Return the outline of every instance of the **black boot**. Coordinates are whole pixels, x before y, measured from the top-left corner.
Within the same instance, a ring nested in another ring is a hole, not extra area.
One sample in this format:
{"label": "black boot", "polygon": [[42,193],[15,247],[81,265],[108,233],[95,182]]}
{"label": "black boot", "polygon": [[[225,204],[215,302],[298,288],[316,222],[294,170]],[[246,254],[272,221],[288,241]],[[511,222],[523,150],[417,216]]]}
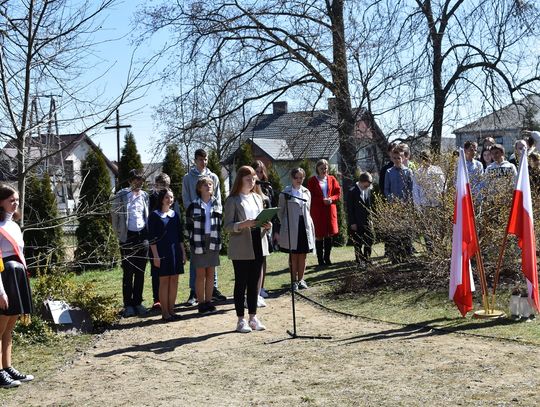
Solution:
{"label": "black boot", "polygon": [[320,266],[324,265],[323,252],[323,241],[321,240],[315,240],[315,244],[317,257],[319,266]]}
{"label": "black boot", "polygon": [[332,239],[331,237],[327,237],[325,238],[324,239],[324,264],[329,265],[331,265],[332,264],[330,258],[331,251],[332,247]]}

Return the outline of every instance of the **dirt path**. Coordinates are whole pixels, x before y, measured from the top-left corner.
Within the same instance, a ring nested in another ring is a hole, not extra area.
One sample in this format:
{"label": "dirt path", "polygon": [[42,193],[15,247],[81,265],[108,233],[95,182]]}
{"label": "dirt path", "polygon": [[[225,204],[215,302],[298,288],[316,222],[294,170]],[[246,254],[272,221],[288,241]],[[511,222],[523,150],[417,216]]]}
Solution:
{"label": "dirt path", "polygon": [[180,309],[185,319],[164,325],[155,317],[123,320],[118,328],[104,334],[92,349],[69,366],[17,389],[8,405],[19,406],[259,406],[360,406],[415,405],[438,406],[471,405],[500,406],[537,406],[540,402],[540,358],[536,347],[452,334],[440,334],[424,331],[412,331],[389,325],[342,317],[317,308],[304,301],[297,303],[299,333],[334,336],[331,341],[287,339],[286,329],[290,328],[290,296],[285,295],[268,301],[269,306],[259,313],[268,331],[243,334],[234,333],[235,317],[233,304],[220,305],[220,313],[200,318],[192,310]]}

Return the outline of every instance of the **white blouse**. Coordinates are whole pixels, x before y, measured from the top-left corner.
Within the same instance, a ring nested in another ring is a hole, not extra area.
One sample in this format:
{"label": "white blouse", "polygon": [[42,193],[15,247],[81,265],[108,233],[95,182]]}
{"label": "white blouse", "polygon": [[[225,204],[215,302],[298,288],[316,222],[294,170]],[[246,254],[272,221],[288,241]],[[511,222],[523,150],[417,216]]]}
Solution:
{"label": "white blouse", "polygon": [[259,207],[259,204],[255,197],[252,193],[246,195],[241,193],[240,192],[241,204],[246,214],[246,219],[255,219],[263,209]]}
{"label": "white blouse", "polygon": [[[5,213],[5,220],[0,222],[0,227],[4,229],[13,239],[19,247],[20,252],[22,253],[24,248],[24,243],[22,233],[19,226],[12,219],[14,213]],[[10,242],[1,235],[0,236],[0,250],[2,251],[1,255],[3,259],[4,258],[15,255],[16,254],[14,249]],[[5,294],[4,286],[0,277],[0,296]]]}
{"label": "white blouse", "polygon": [[[22,233],[20,229],[19,225],[12,220],[13,213],[5,213],[5,220],[0,222],[0,226],[12,237],[19,247],[21,254],[24,248],[24,243]],[[16,254],[14,249],[10,242],[9,242],[4,238],[0,234],[0,249],[2,253],[2,259]]]}
{"label": "white blouse", "polygon": [[318,178],[319,184],[322,191],[323,197],[326,198],[328,197],[328,177],[325,177],[325,178],[321,180],[322,179]]}

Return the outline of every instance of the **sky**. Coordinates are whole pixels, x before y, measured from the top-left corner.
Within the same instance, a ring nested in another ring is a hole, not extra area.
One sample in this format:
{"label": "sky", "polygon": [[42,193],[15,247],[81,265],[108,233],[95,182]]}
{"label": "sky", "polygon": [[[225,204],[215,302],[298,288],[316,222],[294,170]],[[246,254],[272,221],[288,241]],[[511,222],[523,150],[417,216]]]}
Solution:
{"label": "sky", "polygon": [[[113,98],[119,94],[128,75],[128,65],[135,47],[131,44],[132,35],[132,20],[137,7],[142,4],[149,4],[148,0],[128,0],[121,1],[110,9],[96,39],[100,41],[106,39],[117,38],[117,40],[96,46],[95,50],[97,55],[104,60],[104,66],[113,66],[110,70],[100,81],[98,87],[105,89],[105,97]],[[156,157],[154,153],[154,142],[158,135],[155,129],[152,117],[153,107],[161,101],[161,88],[156,84],[145,89],[144,93],[139,92],[140,99],[120,106],[120,124],[129,124],[136,140],[138,150],[144,163],[160,161],[161,157]],[[96,130],[92,136],[93,141],[100,145],[107,157],[112,160],[116,160],[116,130],[107,130],[101,127]],[[138,58],[149,55],[156,43],[150,43],[136,52],[135,56]],[[125,133],[125,130],[121,130],[121,144]],[[114,115],[112,120],[108,125],[115,125]]]}
{"label": "sky", "polygon": [[[157,4],[163,0],[121,0],[107,12],[106,18],[98,35],[98,40],[118,39],[112,42],[106,42],[96,47],[96,52],[106,65],[112,65],[112,69],[100,80],[98,86],[105,88],[106,96],[113,98],[122,90],[122,83],[126,80],[128,63],[135,48],[130,41],[138,34],[132,31],[134,15],[138,7],[142,5]],[[161,162],[162,156],[155,153],[159,134],[152,116],[154,106],[158,105],[166,90],[156,84],[147,88],[138,100],[122,105],[120,109],[120,116],[121,124],[130,124],[143,162]],[[108,158],[116,161],[116,131],[99,128],[92,137],[95,142],[100,145]],[[166,38],[163,33],[145,44],[142,48],[137,50],[136,57],[147,57],[153,53]],[[479,116],[470,111],[463,110],[459,116],[467,121],[473,120]],[[444,136],[452,136],[450,128],[445,128]],[[295,103],[289,99],[289,109],[295,110]],[[121,142],[126,131],[121,131]],[[113,121],[107,125],[114,125]]]}

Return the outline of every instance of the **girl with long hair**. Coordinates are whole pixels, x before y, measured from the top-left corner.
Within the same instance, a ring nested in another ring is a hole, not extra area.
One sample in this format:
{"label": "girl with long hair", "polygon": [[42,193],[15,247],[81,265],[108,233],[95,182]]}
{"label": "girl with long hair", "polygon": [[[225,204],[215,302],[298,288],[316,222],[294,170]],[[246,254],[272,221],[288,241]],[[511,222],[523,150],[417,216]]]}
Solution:
{"label": "girl with long hair", "polygon": [[[238,320],[236,328],[238,332],[245,333],[264,330],[265,326],[261,323],[257,317],[258,282],[264,258],[269,254],[267,235],[272,227],[270,221],[258,228],[256,218],[264,207],[263,197],[260,187],[256,183],[257,176],[255,170],[249,166],[243,166],[238,169],[233,186],[224,206],[224,227],[230,234],[228,253],[229,257],[232,261],[235,275],[234,294],[235,308]],[[249,322],[244,319],[244,303],[246,290]]]}
{"label": "girl with long hair", "polygon": [[18,211],[19,199],[17,191],[8,185],[0,185],[0,252],[1,258],[0,271],[0,350],[1,354],[0,387],[17,387],[23,382],[32,381],[34,376],[21,373],[12,366],[12,333],[18,318],[22,315],[27,322],[32,311],[32,297],[23,252],[24,246],[23,237],[19,225],[14,222],[20,218]]}

